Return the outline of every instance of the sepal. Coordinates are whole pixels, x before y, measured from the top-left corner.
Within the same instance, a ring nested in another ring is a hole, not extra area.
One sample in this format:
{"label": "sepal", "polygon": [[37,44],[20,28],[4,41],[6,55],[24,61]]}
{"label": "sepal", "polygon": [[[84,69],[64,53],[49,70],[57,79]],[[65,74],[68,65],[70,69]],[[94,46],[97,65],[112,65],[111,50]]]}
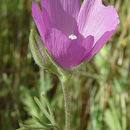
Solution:
{"label": "sepal", "polygon": [[29,39],[29,43],[31,51],[31,52],[36,63],[40,67],[52,73],[54,73],[62,80],[63,80],[67,77],[71,75],[71,71],[65,70],[58,64],[48,52],[44,45],[44,44],[41,39],[39,35],[33,30],[31,30]]}

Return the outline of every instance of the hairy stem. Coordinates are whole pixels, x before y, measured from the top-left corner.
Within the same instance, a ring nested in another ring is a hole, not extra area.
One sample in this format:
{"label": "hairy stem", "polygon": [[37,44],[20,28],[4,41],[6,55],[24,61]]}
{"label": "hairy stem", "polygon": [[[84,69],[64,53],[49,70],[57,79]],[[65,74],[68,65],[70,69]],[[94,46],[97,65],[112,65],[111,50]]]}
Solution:
{"label": "hairy stem", "polygon": [[70,101],[68,89],[67,83],[68,79],[67,81],[61,81],[63,92],[64,97],[65,111],[65,130],[70,130]]}

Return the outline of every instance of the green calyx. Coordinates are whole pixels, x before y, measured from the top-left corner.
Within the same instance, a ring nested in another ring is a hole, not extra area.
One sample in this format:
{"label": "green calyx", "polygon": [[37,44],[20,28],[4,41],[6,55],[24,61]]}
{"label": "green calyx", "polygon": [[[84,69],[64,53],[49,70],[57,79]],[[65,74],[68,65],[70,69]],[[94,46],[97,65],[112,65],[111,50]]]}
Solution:
{"label": "green calyx", "polygon": [[38,35],[36,31],[32,30],[31,29],[29,40],[30,49],[33,57],[36,63],[39,67],[44,69],[52,73],[54,73],[58,76],[60,80],[64,81],[68,79],[70,77],[71,73],[71,71],[65,70],[54,60],[48,52],[44,45],[44,44],[41,39],[39,35]]}

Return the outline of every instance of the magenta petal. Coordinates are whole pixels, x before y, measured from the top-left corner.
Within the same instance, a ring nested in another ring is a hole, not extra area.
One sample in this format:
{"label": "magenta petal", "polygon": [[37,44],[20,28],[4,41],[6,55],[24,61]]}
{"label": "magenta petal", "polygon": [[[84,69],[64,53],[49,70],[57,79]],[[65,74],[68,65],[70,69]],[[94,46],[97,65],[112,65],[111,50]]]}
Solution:
{"label": "magenta petal", "polygon": [[104,45],[109,39],[113,34],[114,32],[114,30],[109,32],[104,33],[104,35],[97,41],[92,50],[88,53],[87,58],[86,56],[87,61],[91,59]]}
{"label": "magenta petal", "polygon": [[[119,23],[118,15],[114,7],[112,6],[105,7],[102,3],[102,0],[84,0],[84,1],[80,9],[80,0],[40,0],[41,2],[42,12],[35,1],[32,4],[32,15],[36,24],[43,41],[45,46],[52,57],[65,69],[69,69],[79,64],[84,60],[86,59],[88,60],[100,50],[109,39],[112,35],[116,29]],[[76,37],[71,37],[71,36],[75,36]]]}
{"label": "magenta petal", "polygon": [[43,10],[45,8],[49,16],[49,19],[52,27],[55,28],[56,28],[61,31],[65,34],[68,35],[73,34],[75,33],[75,29],[77,29],[77,24],[75,19],[64,10],[62,5],[61,4],[60,0],[41,0],[41,5]]}
{"label": "magenta petal", "polygon": [[119,23],[118,16],[118,15],[114,7],[113,6],[109,6],[107,7],[102,4],[102,0],[85,0],[82,5],[79,13],[78,20],[78,27],[81,34],[85,36],[85,37],[89,35],[93,35],[94,37],[95,42],[100,39],[105,32],[115,30],[115,29]]}
{"label": "magenta petal", "polygon": [[57,62],[58,63],[65,69],[69,69],[79,64],[84,60],[86,56],[90,51],[93,45],[93,40],[95,39],[91,36],[88,36],[85,40],[83,37],[79,36],[78,36],[76,40],[71,40],[64,34],[60,31],[54,28],[49,31],[48,32],[45,36],[45,45],[48,51],[51,55]]}
{"label": "magenta petal", "polygon": [[114,7],[112,6],[105,7],[102,3],[102,1],[100,0],[85,0],[81,8],[78,18],[78,27],[81,34],[85,37],[89,35],[95,36],[94,37],[94,45],[92,49],[88,55],[87,55],[86,59],[88,60],[92,58],[104,45],[110,38],[116,29],[119,23],[118,15]]}
{"label": "magenta petal", "polygon": [[66,12],[70,15],[71,15],[75,18],[77,18],[80,8],[81,7],[80,0],[59,0],[61,1],[61,5],[62,5],[65,11]]}
{"label": "magenta petal", "polygon": [[35,22],[39,32],[42,38],[43,39],[44,39],[44,35],[47,30],[49,29],[49,25],[48,20],[46,16],[47,15],[46,12],[42,13],[37,3],[36,2],[32,2],[32,16]]}

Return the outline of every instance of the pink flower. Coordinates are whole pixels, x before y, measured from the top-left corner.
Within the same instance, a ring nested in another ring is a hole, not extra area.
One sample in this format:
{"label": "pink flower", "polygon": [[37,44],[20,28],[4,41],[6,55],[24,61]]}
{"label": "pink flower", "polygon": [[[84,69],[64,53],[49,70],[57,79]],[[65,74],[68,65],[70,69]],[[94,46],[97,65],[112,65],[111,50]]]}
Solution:
{"label": "pink flower", "polygon": [[32,2],[32,15],[37,27],[44,45],[50,54],[60,66],[61,66],[65,69],[69,69],[79,64],[83,61],[85,60],[87,61],[91,59],[104,45],[110,38],[113,34],[117,27],[119,23],[118,15],[114,7],[112,6],[108,6],[106,7],[103,5],[101,0],[84,0],[83,4],[81,6],[80,1],[81,0],[41,0],[41,10],[36,2]]}

